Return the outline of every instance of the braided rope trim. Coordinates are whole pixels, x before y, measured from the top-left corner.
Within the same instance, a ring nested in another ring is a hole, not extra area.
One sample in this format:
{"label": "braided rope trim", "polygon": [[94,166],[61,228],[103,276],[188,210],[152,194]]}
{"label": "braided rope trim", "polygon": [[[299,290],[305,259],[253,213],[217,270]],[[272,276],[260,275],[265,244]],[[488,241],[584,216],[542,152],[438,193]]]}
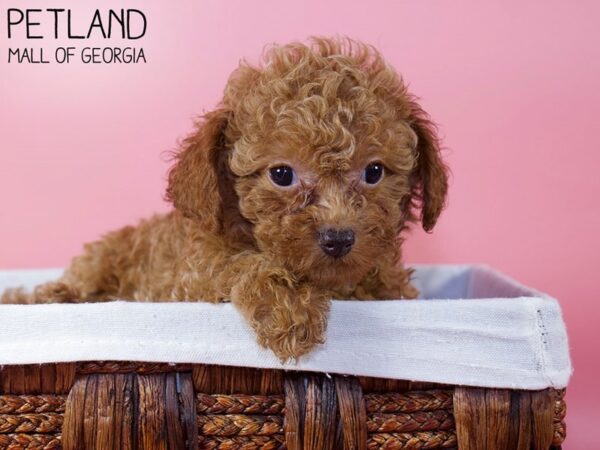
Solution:
{"label": "braided rope trim", "polygon": [[444,449],[453,448],[457,446],[456,436],[454,431],[430,431],[428,432],[404,433],[381,433],[369,435],[367,446],[367,450],[376,450],[383,449],[387,450],[422,449]]}
{"label": "braided rope trim", "polygon": [[105,361],[93,361],[89,362],[83,362],[77,363],[76,372],[80,374],[118,373],[130,373],[134,372],[140,374],[149,374],[182,371],[192,371],[192,364],[186,364],[153,363],[141,362],[127,362]]}
{"label": "braided rope trim", "polygon": [[[448,449],[457,447],[456,438],[454,432],[439,432],[399,433],[392,434],[384,433],[370,435],[367,445],[368,450],[397,450],[420,449]],[[212,436],[208,437],[204,436],[199,437],[199,449],[206,450],[285,450],[284,435],[274,435],[267,437],[256,436],[240,437],[224,437]]]}
{"label": "braided rope trim", "polygon": [[566,437],[566,425],[564,420],[566,416],[566,402],[564,401],[565,393],[565,389],[561,389],[556,391],[556,396],[554,412],[553,424],[554,428],[553,433],[553,439],[552,446],[559,446],[565,441]]}
{"label": "braided rope trim", "polygon": [[206,436],[271,436],[283,433],[283,416],[235,415],[199,415],[197,419],[200,433]]}
{"label": "braided rope trim", "polygon": [[199,436],[199,450],[285,450],[286,448],[284,435],[283,434],[268,436],[244,436],[230,437],[212,436],[208,437],[204,436]]}
{"label": "braided rope trim", "polygon": [[42,413],[51,412],[64,413],[65,407],[66,396],[62,395],[47,395],[0,395],[0,414]]}
{"label": "braided rope trim", "polygon": [[438,410],[434,411],[420,411],[410,414],[405,413],[389,414],[384,414],[378,413],[368,416],[367,421],[367,431],[370,433],[402,433],[419,431],[450,430],[455,428],[455,424],[453,414],[451,410]]}
{"label": "braided rope trim", "polygon": [[[284,395],[257,396],[249,395],[215,395],[197,394],[197,403],[200,431],[205,434],[214,433],[205,437],[213,444],[219,440],[219,446],[205,448],[230,448],[220,445],[239,445],[235,442],[245,442],[234,448],[271,449],[281,445],[284,407]],[[378,442],[386,442],[388,447],[402,449],[400,435],[413,431],[425,431],[439,432],[452,430],[454,426],[451,410],[452,398],[447,390],[383,394],[365,394],[365,400],[369,414],[367,425],[370,433],[369,442],[372,448],[377,448]],[[45,435],[22,433],[50,433],[60,431],[66,396],[56,395],[0,395],[0,434],[0,449],[12,445],[11,449],[29,448],[33,449],[58,448],[60,435],[49,434]],[[553,446],[559,446],[564,442],[566,435],[564,389],[556,392],[554,414]],[[439,440],[441,435],[434,433],[431,438]],[[415,445],[418,440],[414,435],[410,445]],[[144,367],[145,371],[157,368]],[[420,434],[420,439],[428,435]],[[413,412],[409,414],[401,410]],[[394,415],[389,411],[397,411]]]}
{"label": "braided rope trim", "polygon": [[269,396],[236,394],[238,395],[211,395],[199,393],[197,396],[197,412],[203,414],[263,414],[267,415],[280,414],[284,412],[285,399],[283,395],[273,395]]}
{"label": "braided rope trim", "polygon": [[55,413],[44,413],[42,414],[20,414],[16,415],[0,414],[0,433],[46,433],[57,432],[61,430],[63,422],[63,414]]}
{"label": "braided rope trim", "polygon": [[57,434],[4,434],[0,436],[0,449],[19,450],[57,450],[61,448],[61,435]]}
{"label": "braided rope trim", "polygon": [[564,400],[564,390],[562,390],[562,396],[560,391],[557,392],[557,399],[555,400],[554,417],[554,422],[558,422],[563,421],[566,416],[566,403]]}
{"label": "braided rope trim", "polygon": [[559,447],[558,446],[562,445],[566,438],[566,426],[564,422],[555,422],[554,425],[553,438],[552,445],[555,446]]}
{"label": "braided rope trim", "polygon": [[[432,390],[401,393],[373,394],[366,394],[365,399],[368,415],[367,426],[369,433],[404,433],[418,431],[447,431],[455,428],[452,410],[452,390]],[[197,409],[199,415],[200,432],[212,436],[236,435],[236,430],[246,433],[253,434],[248,430],[262,430],[263,435],[277,432],[274,425],[264,426],[264,419],[254,423],[254,419],[245,417],[236,426],[231,419],[220,417],[207,418],[209,414],[236,415],[246,414],[271,416],[285,413],[285,400],[283,395],[222,395],[218,394],[210,395],[199,393],[197,397]],[[554,432],[553,445],[557,446],[563,443],[566,436],[564,419],[566,411],[566,405],[564,401],[564,390],[558,391],[555,405]],[[273,418],[271,422],[278,422],[278,418]]]}
{"label": "braided rope trim", "polygon": [[364,395],[367,413],[412,413],[418,411],[430,411],[444,409],[451,410],[453,405],[453,390],[430,390],[428,391],[416,391],[401,393],[369,394]]}
{"label": "braided rope trim", "polygon": [[[364,395],[367,413],[411,413],[419,411],[452,410],[452,390],[432,390],[430,391],[418,391],[402,393],[370,394]],[[200,414],[280,414],[284,412],[285,399],[283,395],[274,395],[268,396],[235,394],[237,395],[223,395],[217,394],[211,395],[199,393],[197,397],[197,409]]]}

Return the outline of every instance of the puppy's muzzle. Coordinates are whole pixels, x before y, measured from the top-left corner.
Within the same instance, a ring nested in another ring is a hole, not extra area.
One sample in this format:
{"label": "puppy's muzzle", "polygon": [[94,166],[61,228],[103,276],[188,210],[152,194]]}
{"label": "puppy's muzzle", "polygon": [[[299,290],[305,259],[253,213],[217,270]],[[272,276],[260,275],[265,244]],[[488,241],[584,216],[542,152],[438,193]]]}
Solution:
{"label": "puppy's muzzle", "polygon": [[319,245],[325,254],[334,258],[340,258],[348,254],[351,250],[355,242],[355,236],[353,231],[347,229],[343,230],[327,229],[320,232],[319,231],[318,240]]}

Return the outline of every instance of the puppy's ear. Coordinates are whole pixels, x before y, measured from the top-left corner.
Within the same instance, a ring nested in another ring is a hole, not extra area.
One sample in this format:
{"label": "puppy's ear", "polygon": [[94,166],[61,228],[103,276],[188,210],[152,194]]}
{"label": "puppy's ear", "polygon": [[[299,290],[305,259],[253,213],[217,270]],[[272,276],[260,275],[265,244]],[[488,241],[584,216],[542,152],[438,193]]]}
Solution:
{"label": "puppy's ear", "polygon": [[237,198],[233,186],[234,177],[230,171],[227,159],[229,153],[225,143],[224,133],[229,121],[230,113],[224,109],[218,109],[204,115],[201,121],[196,124],[196,130],[184,140],[179,151],[175,155],[175,163],[169,172],[166,198],[187,217],[197,220],[202,228],[208,231],[216,233],[223,233],[231,209],[237,212]]}
{"label": "puppy's ear", "polygon": [[417,138],[416,150],[417,154],[417,163],[413,173],[412,200],[421,208],[421,221],[424,229],[429,232],[434,226],[445,204],[448,185],[448,169],[441,157],[439,140],[437,136],[436,128],[425,111],[415,101],[411,101],[409,123]]}

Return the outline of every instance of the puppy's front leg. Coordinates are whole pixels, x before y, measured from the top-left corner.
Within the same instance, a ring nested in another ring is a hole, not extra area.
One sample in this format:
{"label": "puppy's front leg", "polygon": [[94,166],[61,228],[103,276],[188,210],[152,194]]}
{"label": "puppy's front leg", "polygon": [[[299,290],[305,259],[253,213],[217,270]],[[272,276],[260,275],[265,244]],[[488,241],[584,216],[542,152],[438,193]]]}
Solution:
{"label": "puppy's front leg", "polygon": [[239,275],[231,290],[231,299],[257,333],[258,343],[271,349],[283,361],[297,358],[313,349],[318,344],[324,342],[331,296],[326,292],[297,281],[289,271],[275,265],[262,255],[244,255],[230,267]]}

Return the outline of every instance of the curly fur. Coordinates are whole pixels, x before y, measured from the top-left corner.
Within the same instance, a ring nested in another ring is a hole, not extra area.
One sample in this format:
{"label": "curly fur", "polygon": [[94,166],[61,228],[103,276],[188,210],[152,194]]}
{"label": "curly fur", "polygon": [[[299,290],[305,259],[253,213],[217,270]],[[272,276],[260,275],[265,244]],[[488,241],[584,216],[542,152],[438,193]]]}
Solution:
{"label": "curly fur", "polygon": [[[4,303],[77,302],[125,299],[140,301],[182,301],[202,299],[211,302],[233,301],[257,333],[259,343],[271,349],[282,359],[297,358],[324,340],[330,298],[380,299],[413,298],[418,294],[410,282],[410,271],[401,267],[401,231],[419,215],[424,228],[431,231],[443,207],[447,189],[447,170],[441,158],[434,126],[401,79],[374,48],[348,39],[313,38],[309,44],[295,43],[270,48],[259,67],[244,62],[232,73],[218,108],[204,115],[176,154],[169,175],[166,197],[176,207],[174,211],[110,233],[100,240],[86,245],[83,254],[75,258],[60,280],[38,286],[31,295],[16,289],[3,294]],[[324,254],[315,238],[322,227],[341,227],[355,231],[356,243],[349,254],[337,260]],[[281,190],[269,180],[268,169],[282,163],[292,166],[301,178],[298,186]],[[359,181],[363,168],[374,160],[384,163],[385,177],[373,187]]]}

